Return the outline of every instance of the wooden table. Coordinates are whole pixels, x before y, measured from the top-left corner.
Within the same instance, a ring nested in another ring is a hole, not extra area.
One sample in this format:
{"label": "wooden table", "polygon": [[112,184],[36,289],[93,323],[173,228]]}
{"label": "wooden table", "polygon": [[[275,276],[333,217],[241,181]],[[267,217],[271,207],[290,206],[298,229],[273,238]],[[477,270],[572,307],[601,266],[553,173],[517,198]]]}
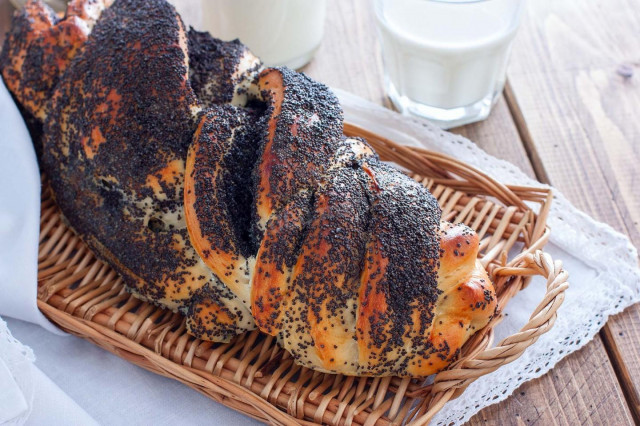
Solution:
{"label": "wooden table", "polygon": [[[530,0],[528,10],[514,47],[505,92],[486,121],[452,130],[467,137],[492,155],[510,161],[538,180],[555,185],[578,207],[630,237],[635,246],[640,248],[640,190],[633,185],[640,185],[640,8],[637,0]],[[471,419],[470,424],[519,424],[523,425],[578,424],[603,424],[620,425],[640,423],[640,306],[636,305],[610,319],[599,334],[581,350],[567,357],[542,378],[524,384],[506,401],[485,409]],[[303,70],[312,77],[331,86],[344,89],[375,102],[391,106],[383,91],[381,57],[374,24],[370,0],[329,0],[325,38],[316,59]],[[7,0],[0,0],[0,33],[6,32],[12,8]],[[620,71],[623,64],[637,74],[626,78]]]}

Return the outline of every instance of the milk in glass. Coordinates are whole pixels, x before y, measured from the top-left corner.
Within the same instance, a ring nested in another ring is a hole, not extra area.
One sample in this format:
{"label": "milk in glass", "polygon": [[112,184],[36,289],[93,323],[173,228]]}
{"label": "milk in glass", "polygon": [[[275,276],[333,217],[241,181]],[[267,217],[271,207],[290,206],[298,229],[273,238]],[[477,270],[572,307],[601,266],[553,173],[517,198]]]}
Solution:
{"label": "milk in glass", "polygon": [[484,119],[488,116],[492,105],[504,86],[509,52],[521,16],[522,0],[495,0],[473,1],[438,0],[376,0],[376,14],[382,47],[386,84],[389,96],[399,110],[427,117],[446,128]]}
{"label": "milk in glass", "polygon": [[225,40],[239,39],[268,66],[285,65],[294,69],[299,68],[311,60],[319,46],[323,36],[326,7],[326,0],[202,0],[202,27],[218,38]]}

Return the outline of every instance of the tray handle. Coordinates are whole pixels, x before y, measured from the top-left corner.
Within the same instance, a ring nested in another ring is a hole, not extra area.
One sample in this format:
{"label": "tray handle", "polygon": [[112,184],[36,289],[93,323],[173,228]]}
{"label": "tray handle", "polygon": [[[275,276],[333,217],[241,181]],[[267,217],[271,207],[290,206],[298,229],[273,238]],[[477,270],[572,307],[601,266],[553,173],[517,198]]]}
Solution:
{"label": "tray handle", "polygon": [[554,261],[548,253],[539,250],[524,256],[521,263],[518,267],[496,268],[494,274],[499,275],[541,276],[547,279],[545,296],[533,312],[528,322],[517,332],[510,336],[505,338],[494,347],[481,352],[459,360],[451,365],[449,369],[442,371],[436,375],[433,386],[433,397],[425,401],[418,413],[423,410],[428,410],[410,424],[421,425],[428,424],[434,415],[443,407],[446,402],[459,396],[467,386],[480,377],[490,373],[520,357],[527,348],[537,341],[540,336],[551,329],[557,317],[557,311],[563,302],[566,290],[569,286],[568,279],[569,275],[559,260]]}

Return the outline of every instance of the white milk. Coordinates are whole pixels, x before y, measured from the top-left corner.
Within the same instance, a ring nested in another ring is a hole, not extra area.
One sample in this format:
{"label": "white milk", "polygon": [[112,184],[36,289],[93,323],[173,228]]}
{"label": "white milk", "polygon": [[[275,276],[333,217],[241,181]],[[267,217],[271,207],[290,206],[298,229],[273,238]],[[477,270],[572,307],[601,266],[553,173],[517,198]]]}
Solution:
{"label": "white milk", "polygon": [[211,32],[213,36],[225,40],[238,38],[269,66],[287,65],[291,68],[299,68],[311,60],[320,44],[323,34],[326,6],[326,0],[202,0],[203,15],[201,27]]}
{"label": "white milk", "polygon": [[[448,2],[425,0],[378,0],[376,13],[380,31],[388,90],[392,99],[401,110],[406,108],[415,113],[445,120],[456,120],[455,125],[486,118],[495,96],[503,89],[510,46],[518,25],[521,12],[522,0],[493,0],[474,2]],[[442,110],[466,108],[452,115]]]}

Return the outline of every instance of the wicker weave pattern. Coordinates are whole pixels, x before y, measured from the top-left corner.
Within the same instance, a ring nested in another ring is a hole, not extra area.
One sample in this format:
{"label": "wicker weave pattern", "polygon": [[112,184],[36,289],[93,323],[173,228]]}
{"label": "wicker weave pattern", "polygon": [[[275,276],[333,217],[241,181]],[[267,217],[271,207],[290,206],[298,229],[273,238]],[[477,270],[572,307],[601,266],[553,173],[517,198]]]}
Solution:
{"label": "wicker weave pattern", "polygon": [[[121,280],[109,266],[99,261],[84,244],[64,223],[48,189],[43,190],[39,259],[39,281],[38,304],[43,313],[59,326],[151,371],[179,380],[215,400],[260,420],[280,424],[318,423],[367,425],[397,423],[425,424],[449,400],[459,396],[472,381],[515,359],[542,334],[552,326],[568,285],[562,265],[540,251],[549,236],[545,223],[551,197],[547,189],[504,186],[478,171],[451,158],[437,153],[398,145],[347,123],[345,129],[348,135],[366,137],[385,161],[392,161],[414,173],[414,178],[429,188],[442,206],[444,219],[469,225],[479,233],[481,259],[496,287],[500,307],[504,305],[537,274],[547,279],[547,293],[522,330],[491,348],[493,328],[501,319],[500,314],[464,346],[461,357],[451,368],[436,375],[428,386],[424,380],[393,378],[359,378],[319,373],[296,365],[288,354],[277,346],[273,338],[255,331],[238,337],[228,344],[204,342],[186,334],[184,320],[181,316],[138,300],[124,291]],[[525,202],[541,204],[541,210],[536,216]],[[513,247],[520,253],[511,260],[507,255]]]}

